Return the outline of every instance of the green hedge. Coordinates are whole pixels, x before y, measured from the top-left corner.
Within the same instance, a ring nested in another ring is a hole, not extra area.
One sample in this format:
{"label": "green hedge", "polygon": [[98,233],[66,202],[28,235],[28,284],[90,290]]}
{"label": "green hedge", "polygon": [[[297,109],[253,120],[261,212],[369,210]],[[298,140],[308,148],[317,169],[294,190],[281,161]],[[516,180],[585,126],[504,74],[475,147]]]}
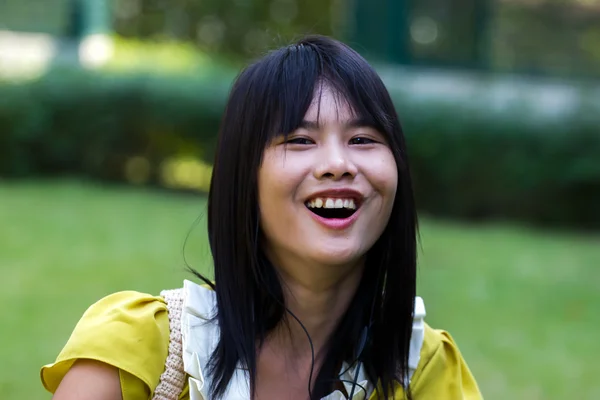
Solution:
{"label": "green hedge", "polygon": [[154,164],[173,154],[201,156],[210,160],[220,117],[230,85],[230,76],[224,79],[222,74],[208,74],[193,76],[168,76],[153,74],[93,73],[80,70],[55,70],[39,80],[17,85],[0,85],[0,177],[18,177],[72,173],[103,179],[123,180],[123,165],[130,156],[144,156]]}
{"label": "green hedge", "polygon": [[[422,210],[437,215],[468,218],[514,218],[538,223],[589,228],[600,228],[600,89],[589,85],[523,81],[514,77],[462,76],[458,74],[379,68],[394,98],[406,131],[418,202]],[[210,161],[217,131],[232,75],[213,71],[191,76],[132,75],[85,72],[78,69],[50,72],[40,80],[18,85],[0,85],[0,176],[4,178],[66,174],[80,174],[98,179],[124,180],[124,163],[132,156],[144,156],[153,168],[150,183],[158,183],[157,167],[166,157],[195,155]]]}
{"label": "green hedge", "polygon": [[381,72],[393,94],[406,131],[419,205],[432,214],[473,218],[499,217],[533,221],[537,223],[592,228],[600,228],[600,87],[580,82],[533,81],[516,77],[473,76],[431,71],[410,72],[396,69]]}

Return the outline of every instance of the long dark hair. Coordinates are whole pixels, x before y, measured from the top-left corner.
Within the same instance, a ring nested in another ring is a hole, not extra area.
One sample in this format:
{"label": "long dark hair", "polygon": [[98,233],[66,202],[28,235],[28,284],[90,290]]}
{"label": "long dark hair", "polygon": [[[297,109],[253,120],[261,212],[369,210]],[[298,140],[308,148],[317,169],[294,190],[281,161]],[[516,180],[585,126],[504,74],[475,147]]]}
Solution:
{"label": "long dark hair", "polygon": [[257,350],[270,332],[286,317],[286,310],[282,287],[275,269],[261,250],[257,176],[265,147],[275,135],[292,132],[298,128],[313,99],[315,88],[321,83],[325,83],[345,99],[357,115],[370,121],[374,127],[386,136],[398,168],[398,186],[390,219],[382,235],[368,252],[363,276],[353,300],[328,344],[325,360],[316,377],[310,396],[316,400],[330,393],[339,381],[338,372],[343,362],[354,363],[359,358],[371,382],[380,383],[385,399],[393,388],[394,380],[408,390],[408,358],[416,285],[416,244],[417,222],[404,136],[392,101],[382,81],[374,70],[358,53],[338,41],[323,36],[309,36],[291,45],[271,52],[242,71],[232,88],[221,126],[208,201],[208,235],[214,263],[214,273],[218,312],[216,317],[220,328],[219,342],[211,358],[208,372],[212,377],[211,398],[222,397],[238,364],[248,371],[251,393],[254,394],[257,369]]}

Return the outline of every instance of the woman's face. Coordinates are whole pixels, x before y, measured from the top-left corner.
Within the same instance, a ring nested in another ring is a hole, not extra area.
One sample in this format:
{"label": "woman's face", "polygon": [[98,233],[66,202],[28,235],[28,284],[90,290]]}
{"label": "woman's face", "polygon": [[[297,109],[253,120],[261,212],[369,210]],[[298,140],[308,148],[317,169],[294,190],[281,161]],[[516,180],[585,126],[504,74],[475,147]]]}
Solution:
{"label": "woman's face", "polygon": [[283,135],[267,145],[258,175],[258,185],[261,228],[265,239],[263,243],[267,255],[276,266],[286,268],[293,265],[346,265],[359,262],[380,236],[387,225],[392,209],[397,187],[397,167],[391,150],[382,134],[372,128],[361,125],[344,101],[338,98],[327,86],[323,86],[320,98],[316,96],[306,114],[302,126],[289,135],[286,143]]}

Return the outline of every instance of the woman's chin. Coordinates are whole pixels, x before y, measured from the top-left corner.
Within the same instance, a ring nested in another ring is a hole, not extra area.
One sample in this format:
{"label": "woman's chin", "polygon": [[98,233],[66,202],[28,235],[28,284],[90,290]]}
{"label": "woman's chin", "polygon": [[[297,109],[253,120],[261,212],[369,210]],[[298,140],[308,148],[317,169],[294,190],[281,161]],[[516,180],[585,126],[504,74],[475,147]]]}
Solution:
{"label": "woman's chin", "polygon": [[342,266],[355,263],[363,258],[364,254],[355,247],[343,246],[345,247],[322,246],[314,248],[311,252],[310,257],[315,264],[337,266]]}

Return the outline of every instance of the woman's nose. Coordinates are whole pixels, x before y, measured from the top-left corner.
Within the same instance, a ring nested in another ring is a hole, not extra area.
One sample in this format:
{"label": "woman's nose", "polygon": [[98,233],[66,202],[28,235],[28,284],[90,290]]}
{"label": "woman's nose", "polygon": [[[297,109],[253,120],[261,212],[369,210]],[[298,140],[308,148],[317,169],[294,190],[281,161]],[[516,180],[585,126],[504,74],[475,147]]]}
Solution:
{"label": "woman's nose", "polygon": [[357,173],[357,168],[352,160],[348,150],[339,144],[334,145],[324,146],[318,157],[318,161],[314,171],[314,174],[317,179],[328,179],[339,180],[345,177],[354,177]]}

